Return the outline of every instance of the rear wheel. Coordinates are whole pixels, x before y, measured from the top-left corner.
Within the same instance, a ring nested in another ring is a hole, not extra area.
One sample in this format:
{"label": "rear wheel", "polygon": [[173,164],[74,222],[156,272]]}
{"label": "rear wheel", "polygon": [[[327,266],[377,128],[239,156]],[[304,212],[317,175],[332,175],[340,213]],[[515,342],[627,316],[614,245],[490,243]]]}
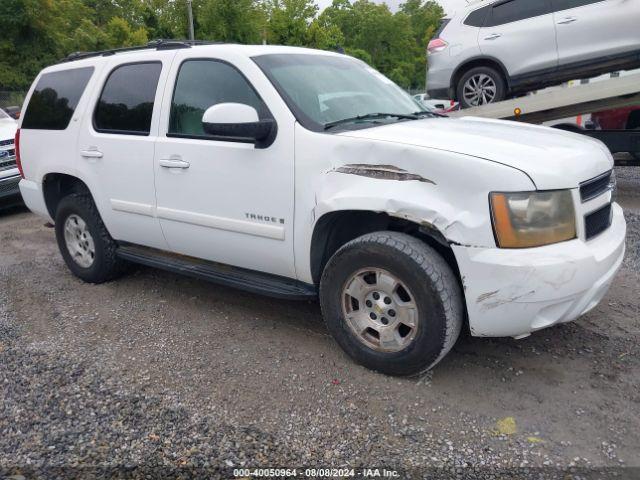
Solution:
{"label": "rear wheel", "polygon": [[457,98],[463,108],[475,107],[498,102],[506,99],[506,87],[505,82],[500,72],[491,67],[482,66],[473,68],[463,74],[458,82],[457,89]]}
{"label": "rear wheel", "polygon": [[89,283],[102,283],[115,278],[124,271],[126,263],[117,257],[116,253],[117,245],[108,232],[91,197],[86,194],[72,194],[62,199],[57,209],[55,224],[55,229],[58,246],[65,262],[74,275]]}
{"label": "rear wheel", "polygon": [[392,375],[418,375],[434,366],[450,351],[459,335],[463,321],[462,295],[456,276],[446,262],[435,250],[416,238],[395,232],[378,232],[361,237],[345,245],[331,258],[324,271],[320,287],[320,298],[324,317],[329,331],[345,351],[357,362],[369,368]]}

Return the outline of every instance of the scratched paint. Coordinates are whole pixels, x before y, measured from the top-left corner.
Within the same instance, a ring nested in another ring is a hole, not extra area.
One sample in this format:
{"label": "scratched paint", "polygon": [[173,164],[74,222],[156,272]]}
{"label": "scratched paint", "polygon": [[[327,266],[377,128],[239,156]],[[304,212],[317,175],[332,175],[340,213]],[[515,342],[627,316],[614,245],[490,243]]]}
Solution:
{"label": "scratched paint", "polygon": [[434,181],[412,173],[398,167],[391,165],[348,164],[332,170],[332,172],[355,175],[383,180],[406,181],[417,181],[437,185]]}

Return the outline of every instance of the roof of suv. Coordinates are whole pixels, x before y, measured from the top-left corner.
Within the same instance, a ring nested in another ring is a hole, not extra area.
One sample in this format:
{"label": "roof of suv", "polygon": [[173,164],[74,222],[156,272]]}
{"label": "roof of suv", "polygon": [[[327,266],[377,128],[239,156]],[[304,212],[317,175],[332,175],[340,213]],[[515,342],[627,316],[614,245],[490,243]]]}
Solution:
{"label": "roof of suv", "polygon": [[156,51],[164,50],[185,49],[195,48],[200,52],[213,54],[222,50],[229,51],[249,57],[253,57],[268,54],[311,54],[338,55],[338,53],[321,50],[317,50],[299,47],[295,47],[275,45],[248,45],[217,43],[211,43],[188,41],[164,40],[158,40],[147,43],[147,45],[94,52],[75,52],[66,57],[61,63],[73,62],[91,58],[109,57],[115,55],[119,55],[148,53],[152,57]]}

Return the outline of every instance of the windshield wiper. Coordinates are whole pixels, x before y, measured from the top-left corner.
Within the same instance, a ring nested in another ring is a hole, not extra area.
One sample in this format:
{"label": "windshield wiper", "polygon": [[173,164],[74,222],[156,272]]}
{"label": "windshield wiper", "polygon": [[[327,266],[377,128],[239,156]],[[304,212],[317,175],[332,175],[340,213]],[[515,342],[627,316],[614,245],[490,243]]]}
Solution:
{"label": "windshield wiper", "polygon": [[323,126],[325,131],[340,125],[357,122],[363,120],[378,120],[391,117],[394,118],[403,119],[416,120],[420,118],[417,114],[408,114],[386,113],[373,113],[369,114],[361,115],[355,117],[347,118],[327,123]]}
{"label": "windshield wiper", "polygon": [[428,110],[424,110],[422,111],[414,112],[413,114],[414,116],[423,117],[429,116],[434,117],[445,117],[447,116],[433,111]]}

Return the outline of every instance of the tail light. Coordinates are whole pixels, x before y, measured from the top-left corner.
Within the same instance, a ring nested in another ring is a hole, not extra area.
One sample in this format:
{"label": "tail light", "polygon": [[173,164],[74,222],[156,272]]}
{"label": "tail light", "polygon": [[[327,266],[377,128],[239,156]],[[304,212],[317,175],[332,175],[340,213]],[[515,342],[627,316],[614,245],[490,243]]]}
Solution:
{"label": "tail light", "polygon": [[16,159],[16,164],[20,174],[23,179],[25,178],[21,162],[20,149],[20,129],[17,129],[15,136],[14,142],[14,146]]}
{"label": "tail light", "polygon": [[440,52],[444,50],[448,47],[448,43],[440,38],[433,38],[429,43],[427,49],[428,53],[431,54]]}

